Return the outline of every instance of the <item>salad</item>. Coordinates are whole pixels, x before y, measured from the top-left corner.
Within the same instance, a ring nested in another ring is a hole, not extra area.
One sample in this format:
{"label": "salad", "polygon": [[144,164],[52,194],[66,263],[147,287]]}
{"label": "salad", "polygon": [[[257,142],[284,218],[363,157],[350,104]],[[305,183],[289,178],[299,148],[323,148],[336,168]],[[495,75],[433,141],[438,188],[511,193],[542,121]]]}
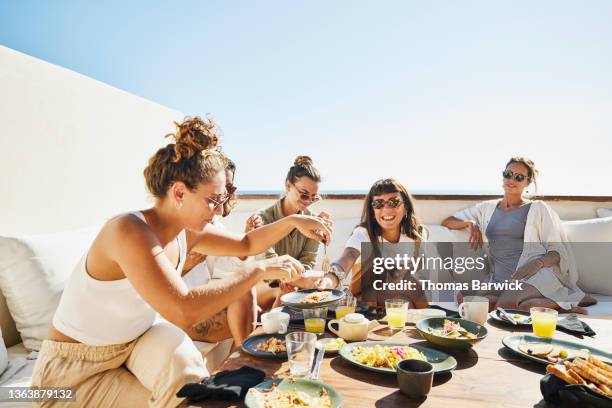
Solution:
{"label": "salad", "polygon": [[475,334],[471,333],[464,328],[457,322],[445,319],[444,324],[442,329],[436,329],[429,327],[428,332],[434,335],[454,339],[476,339],[477,337]]}

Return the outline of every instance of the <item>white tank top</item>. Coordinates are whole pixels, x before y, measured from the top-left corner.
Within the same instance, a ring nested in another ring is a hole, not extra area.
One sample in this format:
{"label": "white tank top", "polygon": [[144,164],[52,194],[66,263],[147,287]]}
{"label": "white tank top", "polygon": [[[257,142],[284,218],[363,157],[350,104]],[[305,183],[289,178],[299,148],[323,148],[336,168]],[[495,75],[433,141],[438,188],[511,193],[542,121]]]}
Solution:
{"label": "white tank top", "polygon": [[[55,328],[64,334],[82,343],[95,346],[125,343],[136,339],[152,326],[156,318],[157,313],[149,304],[145,302],[131,284],[127,278],[110,281],[102,281],[92,278],[86,270],[86,264],[87,254],[85,254],[76,266],[65,287],[53,319],[53,324]],[[179,248],[179,262],[177,271],[179,278],[186,259],[187,248],[185,231],[183,229],[176,238]],[[144,216],[141,212],[133,212],[132,214],[146,223]]]}

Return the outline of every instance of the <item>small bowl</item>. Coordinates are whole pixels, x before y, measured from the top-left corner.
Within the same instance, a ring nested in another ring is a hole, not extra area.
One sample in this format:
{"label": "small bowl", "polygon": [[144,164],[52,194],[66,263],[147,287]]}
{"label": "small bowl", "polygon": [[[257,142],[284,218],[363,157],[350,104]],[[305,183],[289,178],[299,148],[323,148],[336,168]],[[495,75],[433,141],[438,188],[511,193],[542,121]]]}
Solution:
{"label": "small bowl", "polygon": [[[315,344],[315,348],[319,349],[323,348],[325,352],[325,355],[336,355],[340,352],[339,351],[342,346],[336,350],[329,350],[325,349],[325,345],[338,340],[336,339],[338,338],[321,338],[323,339],[319,339]],[[343,346],[347,343],[345,342],[344,342]]]}
{"label": "small bowl", "polygon": [[[436,345],[450,349],[468,349],[479,342],[487,336],[488,332],[485,326],[468,320],[458,318],[436,317],[419,320],[416,324],[416,328],[421,335],[427,340]],[[444,325],[444,320],[449,320],[458,323],[469,332],[474,334],[477,337],[473,339],[454,339],[429,333],[428,328],[441,329]]]}
{"label": "small bowl", "polygon": [[400,361],[397,366],[397,375],[398,385],[401,392],[410,397],[419,398],[425,397],[430,391],[432,386],[434,373],[432,364],[426,361],[411,359]]}

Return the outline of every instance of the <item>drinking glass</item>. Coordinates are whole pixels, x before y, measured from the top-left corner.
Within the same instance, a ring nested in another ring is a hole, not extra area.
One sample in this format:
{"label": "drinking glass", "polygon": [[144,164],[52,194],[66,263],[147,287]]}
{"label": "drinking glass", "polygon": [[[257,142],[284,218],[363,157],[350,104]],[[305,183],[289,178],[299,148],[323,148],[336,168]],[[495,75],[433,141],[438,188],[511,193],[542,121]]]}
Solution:
{"label": "drinking glass", "polygon": [[408,308],[408,302],[403,299],[386,299],[385,302],[385,306],[388,326],[393,329],[400,329],[404,327],[406,320],[406,316]]}
{"label": "drinking glass", "polygon": [[317,338],[316,334],[304,332],[292,332],[285,337],[286,343],[289,366],[291,376],[296,377],[308,377],[313,363],[314,358],[315,344]]}
{"label": "drinking glass", "polygon": [[328,309],[327,307],[318,307],[320,308],[304,309],[302,311],[304,318],[304,323],[306,331],[313,333],[321,334],[324,332],[325,328]]}
{"label": "drinking glass", "polygon": [[546,338],[552,338],[555,330],[558,316],[558,312],[553,309],[541,307],[530,307],[530,313],[533,332],[535,336]]}
{"label": "drinking glass", "polygon": [[357,300],[351,293],[346,293],[345,297],[340,300],[336,305],[335,314],[338,320],[342,318],[346,315],[351,313],[355,313]]}

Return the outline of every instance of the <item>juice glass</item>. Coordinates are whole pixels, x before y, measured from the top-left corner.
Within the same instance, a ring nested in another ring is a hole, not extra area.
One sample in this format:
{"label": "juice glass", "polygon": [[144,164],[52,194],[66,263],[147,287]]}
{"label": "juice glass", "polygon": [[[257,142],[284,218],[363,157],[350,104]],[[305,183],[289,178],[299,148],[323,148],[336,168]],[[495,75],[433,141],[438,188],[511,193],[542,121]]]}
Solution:
{"label": "juice glass", "polygon": [[388,327],[395,329],[400,329],[404,327],[406,321],[406,317],[408,306],[408,302],[403,299],[389,299],[385,301],[385,305]]}
{"label": "juice glass", "polygon": [[552,338],[555,330],[558,316],[558,312],[556,310],[542,307],[530,307],[530,313],[532,324],[533,334],[536,336],[546,338]]}
{"label": "juice glass", "polygon": [[326,324],[326,319],[328,311],[328,307],[322,307],[318,308],[308,309],[303,309],[302,311],[304,318],[304,323],[306,331],[312,333],[321,334],[324,332]]}
{"label": "juice glass", "polygon": [[337,303],[335,311],[336,319],[340,320],[342,318],[346,315],[351,313],[355,313],[356,309],[356,298],[349,293],[346,293],[345,297]]}

